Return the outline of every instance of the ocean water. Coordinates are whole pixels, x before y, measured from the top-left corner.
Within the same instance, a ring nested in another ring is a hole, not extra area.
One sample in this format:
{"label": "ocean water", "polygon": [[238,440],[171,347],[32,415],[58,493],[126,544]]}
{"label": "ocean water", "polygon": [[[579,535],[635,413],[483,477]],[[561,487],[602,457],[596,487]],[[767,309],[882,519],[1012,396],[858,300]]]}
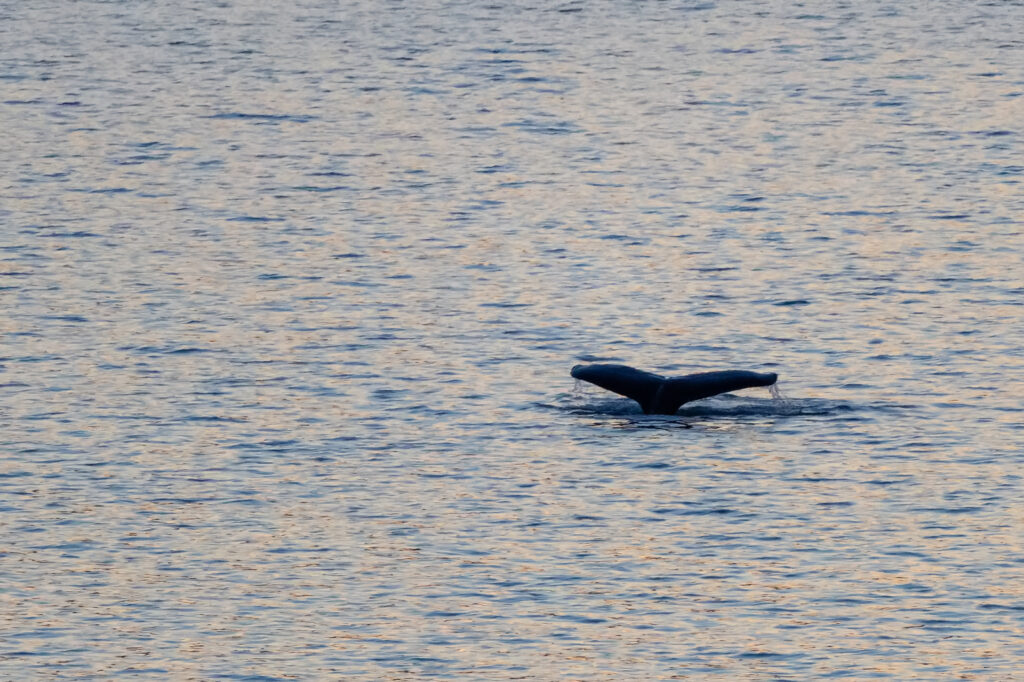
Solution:
{"label": "ocean water", "polygon": [[[0,2],[0,679],[391,680],[450,679],[1012,679],[1024,669],[1024,142],[1024,7],[1023,3],[671,1],[179,2]],[[782,399],[758,388],[687,405],[675,417],[645,417],[631,401],[575,384],[568,369],[579,362],[619,362],[666,374],[733,368],[779,372]]]}

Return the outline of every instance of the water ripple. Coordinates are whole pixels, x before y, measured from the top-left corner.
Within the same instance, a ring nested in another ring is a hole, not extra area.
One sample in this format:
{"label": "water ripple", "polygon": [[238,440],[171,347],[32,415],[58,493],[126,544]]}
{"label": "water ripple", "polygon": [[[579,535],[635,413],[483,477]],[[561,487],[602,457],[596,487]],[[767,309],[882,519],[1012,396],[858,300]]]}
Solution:
{"label": "water ripple", "polygon": [[[368,679],[1014,679],[1024,662],[1021,526],[1021,258],[1020,9],[1015,3],[855,4],[633,3],[307,3],[66,3],[8,3],[0,9],[0,128],[5,132],[0,185],[0,505],[5,607],[0,622],[0,678]],[[597,390],[575,390],[567,369],[579,362],[621,362],[668,374],[768,366],[781,375],[785,398],[753,390],[687,404],[674,416],[645,416],[634,402]]]}

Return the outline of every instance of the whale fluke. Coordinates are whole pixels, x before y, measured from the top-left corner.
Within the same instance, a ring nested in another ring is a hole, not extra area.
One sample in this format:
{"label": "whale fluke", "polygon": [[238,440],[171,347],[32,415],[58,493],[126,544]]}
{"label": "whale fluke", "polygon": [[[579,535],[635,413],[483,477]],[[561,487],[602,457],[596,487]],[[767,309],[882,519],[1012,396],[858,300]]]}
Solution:
{"label": "whale fluke", "polygon": [[593,384],[632,399],[639,403],[645,414],[674,414],[684,403],[744,388],[773,385],[778,378],[776,373],[761,373],[739,370],[716,371],[692,374],[680,377],[664,377],[623,365],[613,364],[575,365],[570,372],[573,377]]}

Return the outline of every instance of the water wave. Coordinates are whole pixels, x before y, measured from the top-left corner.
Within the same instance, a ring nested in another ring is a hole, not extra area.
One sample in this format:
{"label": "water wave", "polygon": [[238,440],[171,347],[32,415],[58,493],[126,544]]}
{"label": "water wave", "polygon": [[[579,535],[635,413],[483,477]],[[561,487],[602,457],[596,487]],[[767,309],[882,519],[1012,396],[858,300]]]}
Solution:
{"label": "water wave", "polygon": [[639,417],[645,419],[718,418],[824,416],[847,413],[869,408],[844,401],[818,398],[761,398],[730,395],[720,395],[686,404],[673,415],[645,415],[637,403],[627,398],[598,398],[585,394],[562,394],[554,407],[574,414]]}

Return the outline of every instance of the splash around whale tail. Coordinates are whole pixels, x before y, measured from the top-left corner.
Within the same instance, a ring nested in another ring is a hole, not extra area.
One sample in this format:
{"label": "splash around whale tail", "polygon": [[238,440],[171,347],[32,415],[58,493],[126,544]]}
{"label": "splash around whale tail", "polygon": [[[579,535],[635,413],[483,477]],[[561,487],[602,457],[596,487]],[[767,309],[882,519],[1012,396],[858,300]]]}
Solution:
{"label": "splash around whale tail", "polygon": [[762,373],[740,370],[732,370],[698,373],[679,377],[669,378],[623,365],[613,364],[575,365],[571,371],[571,376],[632,399],[639,403],[645,414],[674,414],[682,404],[722,393],[758,386],[771,386],[777,382],[777,373]]}

